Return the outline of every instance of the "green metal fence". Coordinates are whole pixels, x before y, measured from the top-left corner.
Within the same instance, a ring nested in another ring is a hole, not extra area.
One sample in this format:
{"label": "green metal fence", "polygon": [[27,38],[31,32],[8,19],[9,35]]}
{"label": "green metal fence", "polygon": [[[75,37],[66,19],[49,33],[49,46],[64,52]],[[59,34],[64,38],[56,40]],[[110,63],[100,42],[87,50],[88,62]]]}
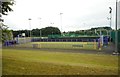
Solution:
{"label": "green metal fence", "polygon": [[[118,36],[118,51],[120,51],[120,29],[118,32],[117,38]],[[115,43],[115,31],[112,31],[111,34],[112,42]]]}
{"label": "green metal fence", "polygon": [[100,37],[96,35],[94,36],[86,35],[74,34],[64,34],[60,35],[58,34],[54,34],[52,35],[48,35],[48,38],[52,38],[56,39],[59,38],[75,38],[82,37],[80,38],[84,37],[89,38]]}

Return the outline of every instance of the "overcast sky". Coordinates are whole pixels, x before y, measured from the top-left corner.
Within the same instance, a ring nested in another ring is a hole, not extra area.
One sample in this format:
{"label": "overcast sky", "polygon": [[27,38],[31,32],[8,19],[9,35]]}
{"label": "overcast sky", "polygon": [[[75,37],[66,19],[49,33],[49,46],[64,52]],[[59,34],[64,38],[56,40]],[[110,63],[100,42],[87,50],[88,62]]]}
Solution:
{"label": "overcast sky", "polygon": [[109,17],[109,7],[112,7],[112,28],[115,29],[115,1],[117,0],[15,0],[16,2],[16,4],[12,7],[14,11],[9,13],[9,15],[5,16],[3,16],[5,22],[4,23],[9,26],[9,29],[19,30],[23,29],[30,29],[29,21],[28,18],[30,18],[32,19],[30,23],[31,25],[31,29],[39,28],[43,28],[48,26],[52,26],[57,27],[61,30],[61,21],[60,13],[64,13],[61,15],[62,17],[62,31],[72,31],[85,29],[89,29],[95,27],[105,26],[109,26],[109,20],[107,20],[107,17]]}

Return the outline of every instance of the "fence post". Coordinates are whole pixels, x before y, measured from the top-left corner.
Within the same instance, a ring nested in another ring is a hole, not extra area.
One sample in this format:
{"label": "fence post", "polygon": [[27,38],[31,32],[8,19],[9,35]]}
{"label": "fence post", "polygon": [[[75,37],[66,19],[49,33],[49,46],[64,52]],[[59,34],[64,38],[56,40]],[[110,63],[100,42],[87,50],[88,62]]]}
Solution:
{"label": "fence post", "polygon": [[98,42],[98,49],[101,50],[101,42],[99,37]]}
{"label": "fence post", "polygon": [[94,49],[96,49],[96,39],[94,39]]}

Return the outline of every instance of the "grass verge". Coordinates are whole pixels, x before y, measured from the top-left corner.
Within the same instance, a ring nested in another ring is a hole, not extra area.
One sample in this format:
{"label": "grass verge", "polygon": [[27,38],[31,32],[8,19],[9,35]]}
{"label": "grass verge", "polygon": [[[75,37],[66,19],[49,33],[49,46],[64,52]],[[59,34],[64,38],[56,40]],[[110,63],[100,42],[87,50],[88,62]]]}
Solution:
{"label": "grass verge", "polygon": [[45,51],[37,50],[31,49],[33,50],[21,49],[17,50],[19,49],[4,48],[3,51],[3,75],[117,75],[118,73],[118,58],[117,56],[97,54],[90,54],[78,53],[60,52],[55,52]]}

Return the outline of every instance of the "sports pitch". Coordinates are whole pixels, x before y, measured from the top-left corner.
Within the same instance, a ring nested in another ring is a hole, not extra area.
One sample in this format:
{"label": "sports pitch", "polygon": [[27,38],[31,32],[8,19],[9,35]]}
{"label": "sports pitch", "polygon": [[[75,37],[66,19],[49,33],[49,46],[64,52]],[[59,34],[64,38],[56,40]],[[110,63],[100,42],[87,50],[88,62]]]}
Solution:
{"label": "sports pitch", "polygon": [[20,48],[3,48],[2,56],[3,60],[3,75],[117,75],[118,73],[118,56],[109,55],[97,54],[92,54],[78,53],[60,52],[56,52],[54,49],[52,52],[49,50],[32,49]]}
{"label": "sports pitch", "polygon": [[31,42],[29,43],[28,43],[16,45],[18,47],[24,47],[37,48],[47,48],[60,49],[83,49],[94,50],[98,50],[98,43],[96,42]]}

